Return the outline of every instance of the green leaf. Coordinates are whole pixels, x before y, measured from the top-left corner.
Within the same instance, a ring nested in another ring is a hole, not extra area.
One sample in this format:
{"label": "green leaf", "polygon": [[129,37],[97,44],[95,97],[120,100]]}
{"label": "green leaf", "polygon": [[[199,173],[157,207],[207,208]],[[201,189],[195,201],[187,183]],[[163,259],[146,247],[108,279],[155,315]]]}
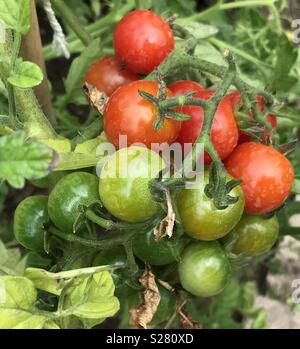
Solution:
{"label": "green leaf", "polygon": [[26,140],[23,132],[16,132],[10,135],[0,137],[0,178],[7,180],[8,183],[15,188],[23,188],[26,179],[31,180],[45,177],[49,172],[53,158],[53,151],[44,145],[32,140]]}
{"label": "green leaf", "polygon": [[8,259],[8,252],[3,242],[0,239],[0,265],[4,265]]}
{"label": "green leaf", "polygon": [[9,29],[15,30],[19,33],[24,35],[29,31],[30,27],[30,0],[1,0],[0,5],[0,20],[2,20]]}
{"label": "green leaf", "polygon": [[197,22],[193,22],[188,20],[182,19],[178,19],[177,18],[176,23],[182,26],[186,29],[197,39],[205,39],[218,33],[218,29],[216,26],[212,25],[205,24]]}
{"label": "green leaf", "polygon": [[276,64],[274,69],[272,72],[273,79],[271,83],[271,88],[278,90],[288,91],[296,83],[297,79],[289,75],[292,68],[297,59],[297,51],[291,44],[286,36],[287,35],[282,35],[279,41],[276,52]]}
{"label": "green leaf", "polygon": [[82,86],[84,82],[84,76],[90,65],[96,61],[102,54],[102,49],[99,38],[90,43],[90,45],[82,52],[80,56],[73,60],[67,77],[65,81],[65,86],[66,92],[65,101],[69,103],[72,102],[78,101],[77,97],[78,95],[82,96]]}
{"label": "green leaf", "polygon": [[41,329],[47,319],[45,316],[37,314],[37,311],[33,305],[36,300],[37,294],[33,284],[31,281],[23,277],[11,276],[0,276],[0,329]]}
{"label": "green leaf", "polygon": [[43,78],[43,74],[39,66],[34,63],[26,61],[19,63],[16,67],[15,71],[9,76],[8,81],[8,82],[17,87],[22,88],[30,88],[34,87],[38,85],[42,82]]}
{"label": "green leaf", "polygon": [[112,277],[108,271],[102,271],[104,272],[99,272],[84,278],[80,284],[71,288],[65,299],[65,306],[72,309],[72,313],[79,318],[84,323],[85,327],[91,328],[102,322],[105,318],[114,316],[120,307],[118,299],[114,295],[115,288]]}
{"label": "green leaf", "polygon": [[103,271],[111,269],[109,266],[97,266],[99,267],[94,267],[77,269],[73,270],[56,273],[49,272],[43,269],[35,268],[27,268],[24,275],[33,282],[36,288],[40,289],[58,296],[60,295],[63,289],[72,279],[91,275],[99,271]]}

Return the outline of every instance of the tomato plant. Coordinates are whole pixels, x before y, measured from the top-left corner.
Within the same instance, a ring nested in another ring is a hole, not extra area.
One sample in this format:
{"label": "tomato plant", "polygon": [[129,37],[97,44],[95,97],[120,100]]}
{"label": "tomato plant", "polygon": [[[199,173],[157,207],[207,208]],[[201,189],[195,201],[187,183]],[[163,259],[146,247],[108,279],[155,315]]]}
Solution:
{"label": "tomato plant", "polygon": [[[104,129],[109,141],[113,143],[116,147],[119,147],[119,137],[122,135],[127,136],[127,146],[136,143],[141,143],[150,148],[152,143],[156,143],[160,144],[165,142],[170,143],[176,140],[181,127],[181,122],[175,120],[165,119],[164,123],[158,132],[153,129],[154,123],[158,116],[157,111],[152,104],[139,95],[139,90],[156,95],[158,91],[158,83],[151,81],[142,80],[130,83],[121,87],[112,95],[107,104],[104,113]],[[168,96],[173,95],[168,90]]]}
{"label": "tomato plant", "polygon": [[44,252],[44,229],[46,224],[49,223],[49,219],[47,207],[48,203],[48,196],[37,195],[36,196],[32,196],[25,199],[17,206],[14,217],[14,234],[17,241],[22,245],[31,251],[40,252]]}
{"label": "tomato plant", "polygon": [[85,76],[85,82],[91,85],[96,87],[99,91],[103,91],[108,97],[119,87],[133,81],[138,79],[138,76],[130,71],[123,67],[120,61],[113,56],[107,56],[95,62],[94,64],[90,66]]}
{"label": "tomato plant", "polygon": [[80,206],[88,206],[99,200],[98,189],[98,178],[94,175],[83,172],[74,172],[63,177],[56,185],[49,196],[48,207],[49,216],[56,226],[63,231],[72,232],[74,224],[80,212]]}
{"label": "tomato plant", "polygon": [[244,196],[240,187],[235,187],[229,194],[239,198],[235,204],[231,205],[224,209],[217,209],[212,200],[205,195],[204,190],[205,184],[208,184],[208,173],[205,173],[204,181],[199,183],[194,183],[194,187],[189,187],[181,191],[178,196],[177,202],[178,212],[186,234],[198,240],[216,240],[228,234],[239,221],[243,213],[244,207]]}
{"label": "tomato plant", "polygon": [[[0,317],[0,328],[64,329],[95,328],[215,328],[274,327],[275,316],[265,316],[269,307],[256,308],[256,294],[264,294],[263,300],[293,299],[295,293],[280,293],[285,287],[272,287],[277,274],[298,270],[284,252],[299,239],[300,188],[299,113],[299,50],[295,44],[297,34],[285,2],[276,0],[221,1],[209,6],[210,1],[132,0],[108,1],[66,0],[24,1],[4,0],[0,2]],[[293,312],[298,308],[289,301]]]}
{"label": "tomato plant", "polygon": [[159,210],[159,204],[153,200],[148,183],[151,178],[154,178],[163,167],[163,160],[159,155],[143,147],[137,147],[133,146],[128,148],[124,148],[111,155],[104,164],[101,171],[99,186],[99,192],[101,200],[108,211],[116,217],[122,220],[130,222],[142,222],[147,220],[154,216]]}
{"label": "tomato plant", "polygon": [[185,249],[182,256],[182,261],[178,264],[178,269],[180,281],[185,290],[196,296],[203,297],[210,297],[219,293],[224,289],[229,279],[231,271],[230,263],[226,255],[219,242],[215,241],[209,242],[194,242]]}
{"label": "tomato plant", "polygon": [[271,218],[265,218],[261,216],[251,216],[245,215],[234,229],[234,234],[236,234],[236,241],[233,247],[232,252],[237,253],[237,254],[242,253],[249,256],[254,256],[262,254],[268,252],[272,247],[278,238],[279,226],[276,216],[274,216]]}
{"label": "tomato plant", "polygon": [[160,16],[150,11],[142,10],[138,10],[130,13],[122,18],[122,19],[117,26],[114,33],[114,47],[117,55],[125,64],[127,68],[137,73],[144,74],[151,72],[155,68],[163,61],[174,48],[174,36],[168,24]]}
{"label": "tomato plant", "polygon": [[240,145],[226,161],[225,164],[227,169],[232,176],[242,180],[241,187],[243,189],[245,197],[245,211],[250,214],[261,214],[269,212],[276,209],[282,205],[287,198],[291,190],[294,179],[294,172],[291,164],[286,157],[273,148],[268,146],[252,142],[248,142]]}

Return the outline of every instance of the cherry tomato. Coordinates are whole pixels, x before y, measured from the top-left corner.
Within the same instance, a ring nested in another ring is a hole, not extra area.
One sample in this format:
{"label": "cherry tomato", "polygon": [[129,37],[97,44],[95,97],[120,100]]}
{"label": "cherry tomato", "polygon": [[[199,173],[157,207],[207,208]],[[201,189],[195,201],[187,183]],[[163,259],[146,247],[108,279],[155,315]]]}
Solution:
{"label": "cherry tomato", "polygon": [[157,243],[155,240],[155,236],[152,230],[146,232],[142,232],[138,234],[134,237],[133,244],[133,250],[135,255],[144,262],[153,265],[164,265],[169,264],[176,261],[176,257],[180,255],[186,243],[185,239],[175,239],[174,235],[171,239],[167,238],[168,237],[160,239]]}
{"label": "cherry tomato", "polygon": [[[139,95],[139,90],[143,90],[157,96],[158,88],[158,84],[152,81],[140,80],[123,86],[116,90],[109,99],[104,112],[104,129],[109,141],[119,148],[119,135],[127,135],[127,146],[131,145],[138,142],[143,144],[150,148],[152,143],[156,143],[160,144],[165,142],[172,143],[178,136],[181,126],[181,122],[169,119],[165,119],[162,127],[157,131],[153,130],[153,125],[157,117],[157,110],[152,104]],[[173,95],[168,90],[168,97]]]}
{"label": "cherry tomato", "polygon": [[279,225],[278,220],[275,215],[271,218],[267,219],[261,216],[254,216],[244,215],[242,219],[234,229],[232,233],[236,235],[237,239],[233,247],[232,252],[238,254],[242,253],[248,256],[256,256],[268,252],[276,242],[278,238],[279,230]]}
{"label": "cherry tomato", "polygon": [[[214,117],[211,133],[211,139],[213,144],[221,159],[225,159],[233,151],[237,144],[238,140],[238,129],[231,104],[227,98],[223,98]],[[182,113],[187,114],[193,117],[189,120],[182,122],[182,126],[177,140],[184,148],[184,144],[189,143],[194,143],[198,137],[202,127],[204,114],[202,107],[194,106],[183,106],[176,109]],[[208,100],[212,95],[214,91],[205,90],[199,91],[193,97]],[[182,94],[183,92],[191,92],[190,86],[184,91],[183,86],[178,94],[179,88],[173,90],[171,85],[171,89],[175,95]],[[205,152],[204,160],[206,164],[210,163],[212,158]]]}
{"label": "cherry tomato", "polygon": [[239,186],[235,187],[230,193],[230,195],[239,197],[239,200],[225,209],[220,210],[216,208],[212,200],[205,195],[204,189],[209,180],[209,176],[207,171],[204,176],[204,181],[197,183],[195,188],[191,187],[183,189],[179,194],[177,200],[177,206],[179,215],[184,229],[187,235],[199,240],[215,240],[220,238],[229,233],[242,217],[244,206],[244,194]]}
{"label": "cherry tomato", "polygon": [[209,242],[196,242],[191,244],[184,250],[181,261],[178,266],[179,277],[181,284],[185,290],[196,296],[203,297],[209,297],[220,293],[225,287],[229,279],[231,272],[231,265],[221,245],[216,241],[211,241]]}
{"label": "cherry tomato", "polygon": [[163,322],[168,320],[172,315],[175,311],[176,303],[176,294],[173,292],[158,284],[158,287],[160,295],[160,301],[157,309],[152,319],[151,323],[153,326],[161,324]]}
{"label": "cherry tomato", "polygon": [[225,165],[229,173],[234,177],[242,180],[241,188],[243,189],[245,197],[245,211],[249,214],[263,214],[274,210],[282,205],[290,193],[294,179],[294,173],[292,165],[286,157],[273,148],[262,144],[251,142],[240,144],[226,161]]}
{"label": "cherry tomato", "polygon": [[175,96],[189,92],[196,92],[194,93],[200,92],[204,90],[204,87],[200,84],[194,81],[188,80],[178,80],[169,85],[168,88],[172,91]]}
{"label": "cherry tomato", "polygon": [[36,252],[44,252],[44,225],[49,223],[49,219],[47,207],[48,201],[48,197],[43,195],[37,195],[28,197],[21,202],[20,202],[15,211],[14,218],[14,222],[13,226],[15,238],[21,245],[30,250]]}
{"label": "cherry tomato", "polygon": [[150,72],[160,64],[169,54],[174,48],[174,36],[168,24],[158,15],[153,12],[146,10],[136,10],[125,15],[118,24],[114,33],[114,46],[116,54],[126,65],[126,67],[134,72],[142,74],[146,74]]}
{"label": "cherry tomato", "polygon": [[[112,248],[100,251],[96,256],[93,262],[93,266],[109,265],[120,264],[124,264],[126,265],[127,260],[127,256],[124,248],[120,246],[116,246]],[[116,287],[117,287],[121,286],[122,282],[122,270],[124,269],[116,269],[111,272],[112,277],[114,281]]]}
{"label": "cherry tomato", "polygon": [[137,80],[138,76],[132,72],[122,66],[121,62],[117,58],[113,56],[107,56],[97,61],[92,65],[90,67],[85,76],[85,82],[95,87],[100,91],[104,92],[108,97],[119,87],[133,81]]}
{"label": "cherry tomato", "polygon": [[92,174],[84,172],[74,172],[63,177],[56,185],[49,196],[48,207],[49,216],[55,225],[61,230],[65,232],[73,232],[73,226],[80,212],[80,205],[88,206],[99,200],[98,191],[98,177]]}
{"label": "cherry tomato", "polygon": [[[232,91],[228,96],[229,100],[230,100],[235,111],[241,109],[243,105],[240,93],[237,91]],[[251,141],[252,138],[251,135],[240,131],[239,134],[239,144],[243,144],[242,143]],[[270,114],[270,115],[267,116],[267,119],[271,124],[273,128],[276,128],[277,124],[277,120],[276,116]],[[262,112],[264,111],[264,104],[263,97],[261,96],[257,96],[257,102],[259,111]],[[261,136],[261,140],[263,140],[265,135],[263,131]],[[248,114],[250,118],[252,117],[252,113],[250,111]],[[265,131],[267,136],[269,131]]]}
{"label": "cherry tomato", "polygon": [[101,200],[108,211],[116,217],[122,220],[130,222],[142,222],[148,220],[158,212],[160,206],[157,202],[153,200],[148,184],[150,179],[155,177],[160,170],[164,167],[164,163],[161,157],[156,153],[146,148],[141,147],[132,146],[128,148],[123,148],[109,157],[104,164],[101,171],[99,185],[99,191]]}

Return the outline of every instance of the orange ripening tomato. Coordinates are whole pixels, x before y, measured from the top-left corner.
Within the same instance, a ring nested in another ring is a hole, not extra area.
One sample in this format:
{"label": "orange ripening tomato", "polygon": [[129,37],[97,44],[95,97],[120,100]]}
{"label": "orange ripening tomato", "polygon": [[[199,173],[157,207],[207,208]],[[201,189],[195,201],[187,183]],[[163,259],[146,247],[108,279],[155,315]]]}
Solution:
{"label": "orange ripening tomato", "polygon": [[270,212],[281,206],[287,198],[291,190],[294,179],[294,171],[292,166],[288,159],[274,148],[259,143],[247,142],[238,146],[225,162],[225,166],[230,175],[238,179],[242,179],[241,187],[244,192],[245,198],[245,212],[249,214],[262,214]]}

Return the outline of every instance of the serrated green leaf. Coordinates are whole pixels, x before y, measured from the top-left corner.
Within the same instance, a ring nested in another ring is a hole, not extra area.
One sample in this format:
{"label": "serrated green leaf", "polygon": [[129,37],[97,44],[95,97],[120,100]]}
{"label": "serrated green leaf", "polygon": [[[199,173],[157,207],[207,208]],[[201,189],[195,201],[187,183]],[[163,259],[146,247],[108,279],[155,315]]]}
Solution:
{"label": "serrated green leaf", "polygon": [[29,31],[30,27],[30,0],[1,0],[0,5],[0,20],[2,20],[9,29],[15,30],[21,34],[25,34]]}
{"label": "serrated green leaf", "polygon": [[26,140],[23,132],[16,132],[12,134],[0,137],[0,178],[4,179],[12,186],[16,188],[21,188],[25,185],[25,180],[38,179],[44,177],[49,173],[49,169],[53,158],[53,151],[49,148],[39,143],[32,140]]}
{"label": "serrated green leaf", "polygon": [[75,59],[72,63],[67,77],[65,81],[66,96],[65,97],[66,102],[71,102],[78,101],[77,97],[78,95],[82,96],[82,86],[84,82],[84,76],[88,69],[90,65],[96,61],[101,55],[102,47],[101,49],[100,39],[98,38],[90,43],[90,45],[82,52],[80,56]]}
{"label": "serrated green leaf", "polygon": [[26,61],[19,63],[16,67],[14,72],[9,76],[8,81],[8,82],[17,87],[22,88],[30,88],[34,87],[38,85],[42,82],[43,78],[43,74],[39,66],[34,63]]}

